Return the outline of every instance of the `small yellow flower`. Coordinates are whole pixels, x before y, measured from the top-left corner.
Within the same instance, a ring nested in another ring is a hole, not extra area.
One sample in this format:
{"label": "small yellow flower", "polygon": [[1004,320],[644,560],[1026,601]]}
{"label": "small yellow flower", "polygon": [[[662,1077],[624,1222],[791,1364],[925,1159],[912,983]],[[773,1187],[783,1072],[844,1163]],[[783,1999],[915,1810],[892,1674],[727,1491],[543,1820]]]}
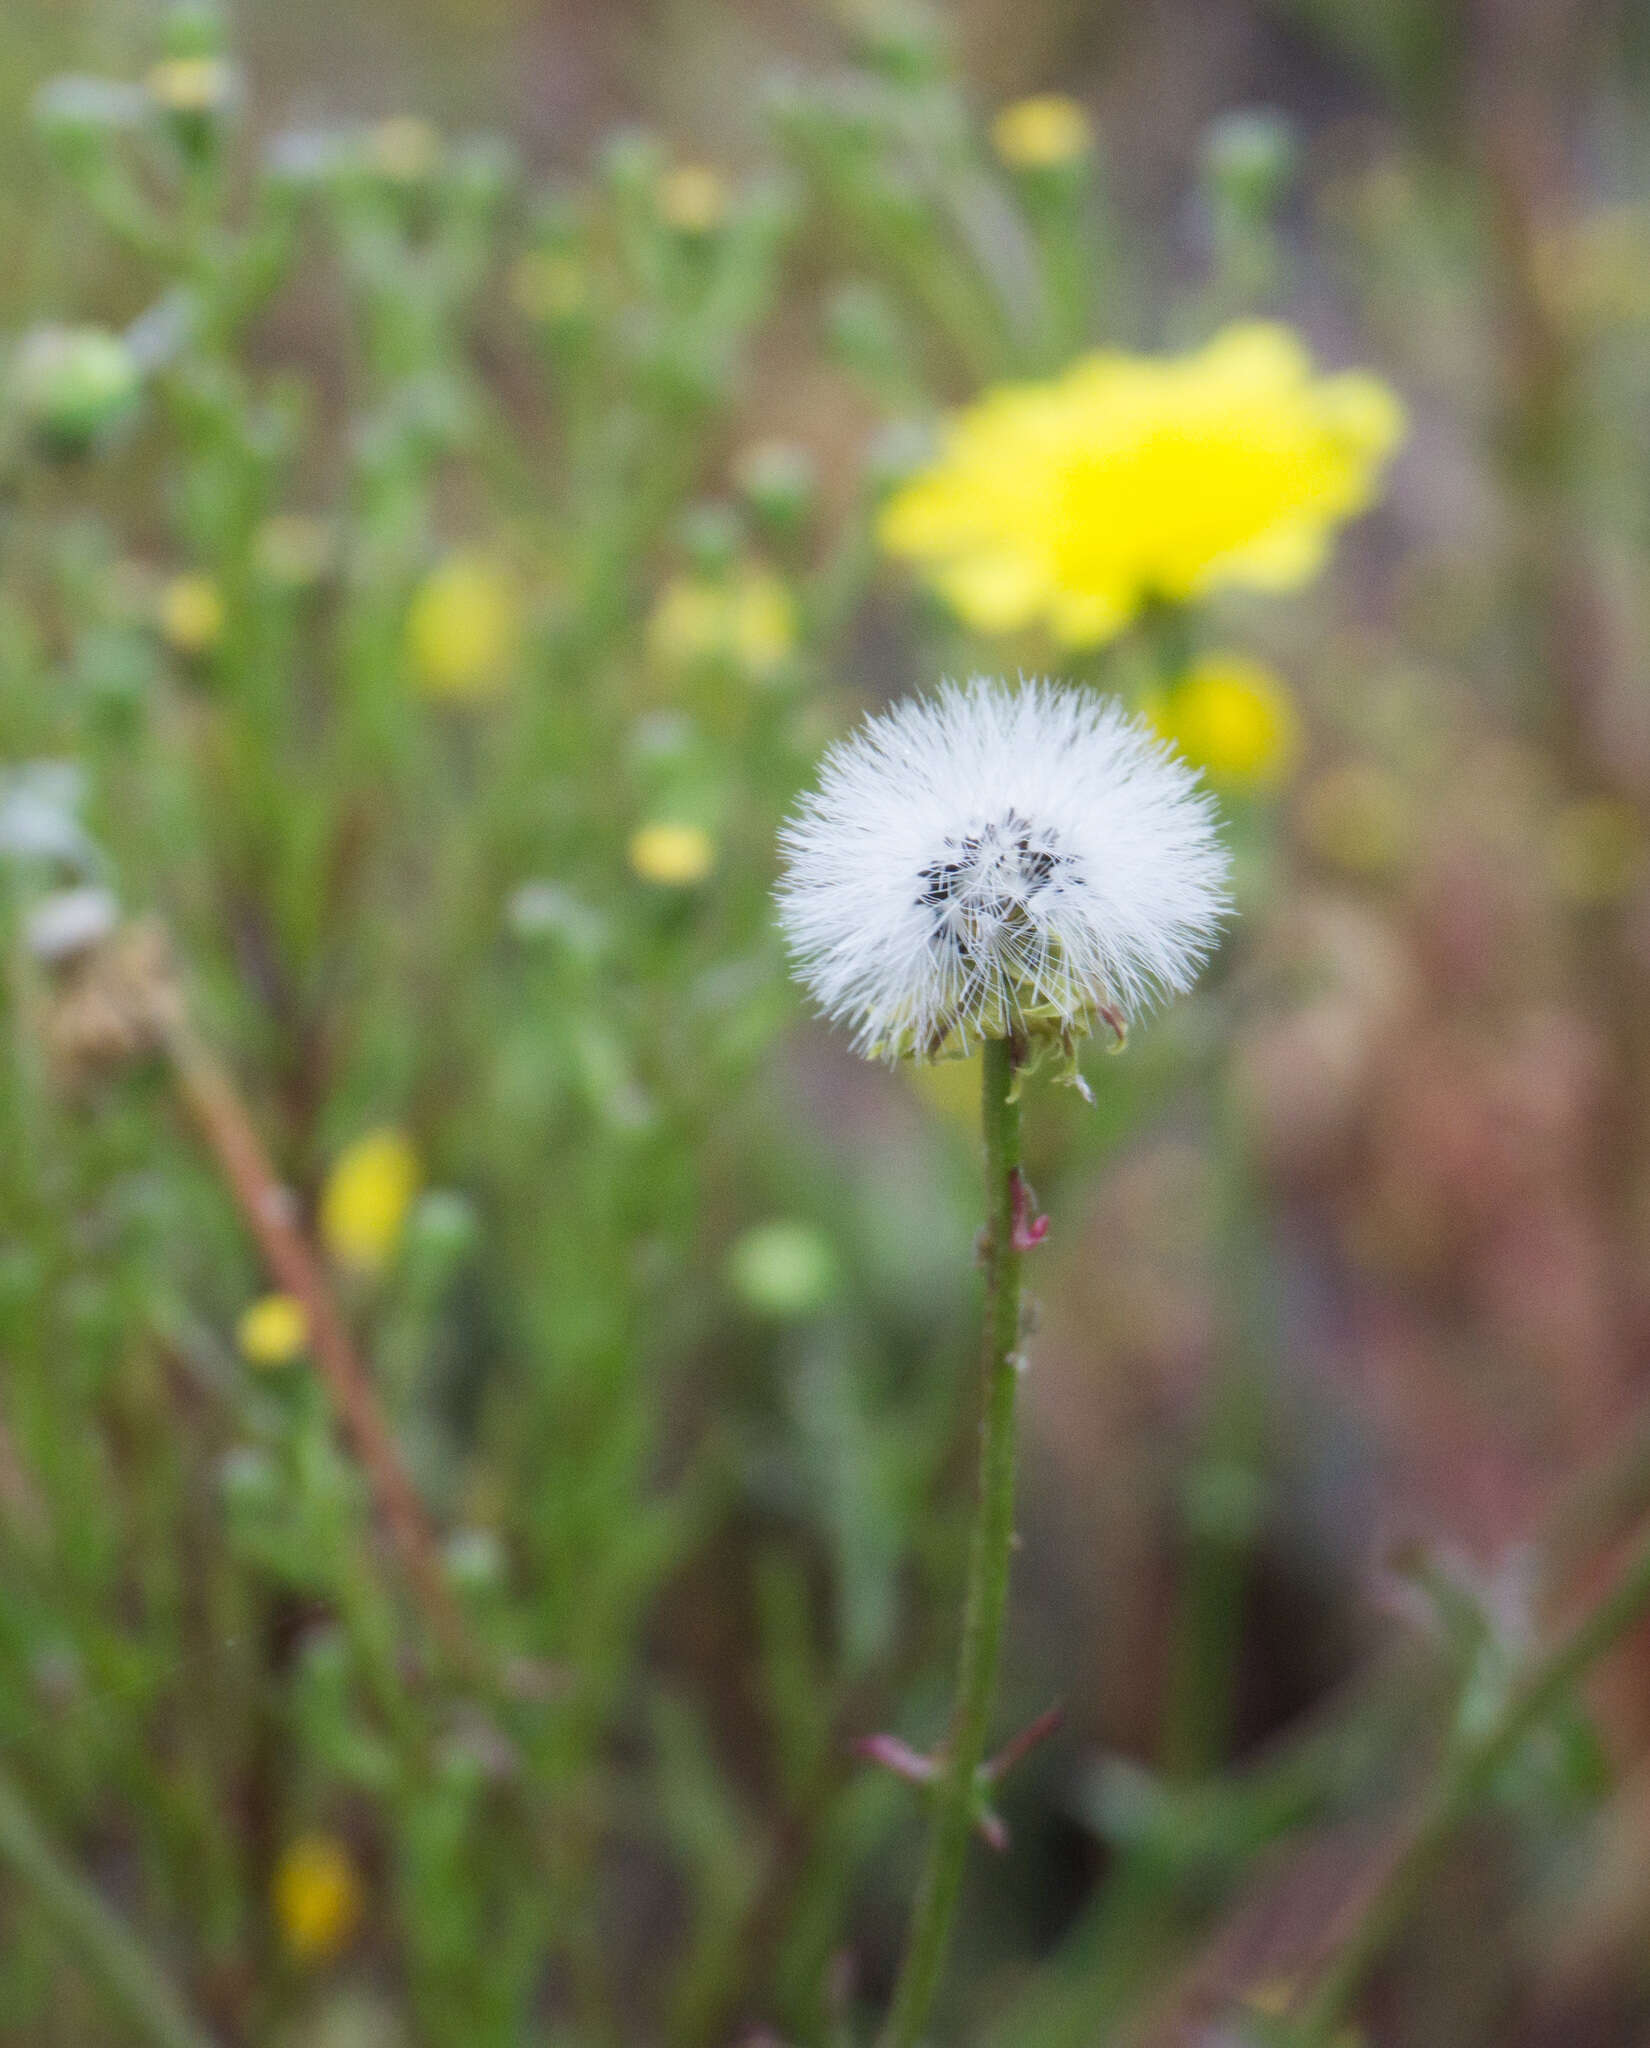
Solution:
{"label": "small yellow flower", "polygon": [[449,557],[428,574],[414,595],[408,615],[406,634],[409,664],[424,694],[448,700],[477,699],[495,694],[505,681],[518,640],[519,612],[513,580],[494,559],[478,553],[460,553]]}
{"label": "small yellow flower", "polygon": [[1616,901],[1627,894],[1645,871],[1646,833],[1635,807],[1623,799],[1602,795],[1568,801],[1555,814],[1548,836],[1548,858],[1555,890],[1567,902],[1584,908]]}
{"label": "small yellow flower", "polygon": [[1075,162],[1087,154],[1093,145],[1093,127],[1086,110],[1066,94],[1048,93],[1020,99],[1001,109],[991,124],[991,140],[1000,158],[1013,169],[1055,169]]}
{"label": "small yellow flower", "polygon": [[161,591],[157,610],[162,637],[179,653],[193,658],[208,654],[219,643],[225,624],[225,607],[217,585],[205,575],[187,574],[172,578]]}
{"label": "small yellow flower", "polygon": [[549,322],[565,320],[583,311],[589,299],[588,280],[584,266],[570,255],[533,251],[520,257],[509,274],[508,287],[511,303],[530,320]]}
{"label": "small yellow flower", "polygon": [[1092,353],[1049,382],[997,387],[951,420],[937,460],[898,489],[883,511],[878,536],[889,551],[920,564],[966,622],[984,631],[1009,631],[1044,618],[1064,645],[1093,645],[1117,633],[1151,600],[1182,601],[1237,586],[1276,591],[1300,586],[1320,570],[1336,527],[1373,501],[1383,463],[1403,432],[1403,408],[1383,382],[1361,372],[1316,379],[1298,337],[1281,325],[1252,321],[1230,326],[1200,350],[1173,359]]}
{"label": "small yellow flower", "polygon": [[657,201],[662,219],[678,232],[689,235],[707,235],[720,225],[726,214],[728,200],[725,182],[715,169],[701,164],[683,164],[671,168],[661,176],[657,189]]}
{"label": "small yellow flower", "polygon": [[235,66],[224,58],[207,56],[173,58],[155,65],[147,75],[146,86],[152,99],[172,114],[201,115],[220,111],[234,100],[239,80]]}
{"label": "small yellow flower", "polygon": [[301,1303],[291,1295],[273,1292],[252,1303],[242,1314],[236,1326],[237,1347],[245,1361],[258,1367],[277,1367],[290,1363],[303,1354],[308,1342],[308,1321]]}
{"label": "small yellow flower", "polygon": [[441,164],[444,144],[439,133],[429,122],[411,115],[386,118],[371,129],[368,136],[368,156],[374,168],[385,177],[399,183],[414,183],[430,177]]}
{"label": "small yellow flower", "polygon": [[1203,769],[1214,782],[1238,789],[1273,790],[1286,781],[1299,758],[1301,736],[1294,699],[1283,680],[1264,665],[1241,655],[1218,653],[1199,659],[1171,689],[1154,695],[1143,707],[1152,725],[1194,765]]}
{"label": "small yellow flower", "polygon": [[320,1211],[320,1232],[330,1254],[340,1264],[368,1275],[380,1271],[394,1255],[421,1178],[418,1159],[409,1140],[397,1129],[385,1127],[369,1132],[346,1149],[336,1161],[323,1189]]}
{"label": "small yellow flower", "polygon": [[655,820],[632,833],[627,850],[630,866],[641,879],[661,886],[687,888],[705,881],[716,863],[716,845],[710,834],[699,826]]}
{"label": "small yellow flower", "polygon": [[777,674],[794,648],[797,635],[796,605],[781,578],[754,565],[746,565],[725,580],[685,574],[671,579],[662,589],[647,626],[648,651],[656,666],[667,672],[728,664],[760,682]]}
{"label": "small yellow flower", "polygon": [[312,1964],[328,1961],[347,1945],[359,1925],[364,1906],[363,1885],[347,1849],[335,1836],[316,1834],[297,1838],[281,1853],[272,1878],[271,1899],[277,1926],[288,1953],[299,1963]]}

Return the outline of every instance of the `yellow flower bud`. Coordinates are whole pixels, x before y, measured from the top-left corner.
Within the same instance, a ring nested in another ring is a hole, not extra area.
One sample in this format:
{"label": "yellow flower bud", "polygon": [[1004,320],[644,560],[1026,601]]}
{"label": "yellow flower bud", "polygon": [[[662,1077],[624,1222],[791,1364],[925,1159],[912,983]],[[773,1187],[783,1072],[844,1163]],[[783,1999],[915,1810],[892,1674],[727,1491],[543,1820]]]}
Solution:
{"label": "yellow flower bud", "polygon": [[431,571],[415,593],[408,615],[406,634],[409,663],[422,691],[432,697],[453,700],[474,699],[494,695],[506,680],[519,635],[519,616],[515,590],[510,577],[497,562],[481,554],[463,553],[453,555]]}
{"label": "yellow flower bud", "polygon": [[303,1354],[308,1342],[308,1321],[301,1303],[291,1295],[273,1292],[252,1303],[242,1314],[236,1326],[236,1343],[243,1358],[253,1366],[273,1368],[290,1363]]}
{"label": "yellow flower bud", "polygon": [[1172,688],[1149,699],[1144,708],[1151,723],[1194,765],[1204,769],[1214,782],[1238,789],[1271,790],[1284,783],[1298,760],[1301,740],[1299,721],[1291,693],[1280,677],[1262,664],[1240,655],[1219,653],[1200,658]]}
{"label": "yellow flower bud", "polygon": [[670,673],[718,664],[732,666],[757,681],[767,680],[781,668],[796,644],[797,630],[795,607],[788,587],[772,572],[748,564],[726,580],[687,575],[672,578],[662,589],[648,623],[647,638],[651,660],[662,670]]}
{"label": "yellow flower bud", "polygon": [[515,308],[531,320],[549,322],[564,320],[583,311],[588,301],[588,282],[584,266],[569,255],[535,251],[521,256],[511,270],[508,283],[509,296]]}
{"label": "yellow flower bud", "polygon": [[443,143],[439,133],[428,121],[409,115],[388,118],[378,123],[369,133],[368,154],[371,164],[381,175],[398,183],[413,183],[431,176],[439,166],[443,155]]}
{"label": "yellow flower bud", "polygon": [[307,1964],[322,1963],[342,1951],[360,1924],[364,1903],[363,1885],[346,1847],[334,1836],[317,1834],[296,1838],[283,1852],[274,1871],[271,1889],[272,1907],[283,1944],[295,1961]]}
{"label": "yellow flower bud", "polygon": [[721,224],[727,209],[727,190],[723,179],[714,168],[698,164],[686,164],[672,167],[658,180],[657,197],[660,214],[666,223],[680,233],[691,235],[707,235]]}
{"label": "yellow flower bud", "polygon": [[193,658],[208,654],[220,641],[225,623],[225,607],[216,583],[202,574],[184,574],[171,579],[160,593],[158,612],[161,632],[166,642],[179,653]]}
{"label": "yellow flower bud", "polygon": [[199,55],[169,59],[154,66],[147,75],[146,86],[152,99],[171,114],[208,115],[221,111],[235,100],[239,82],[236,67],[225,58]]}
{"label": "yellow flower bud", "polygon": [[657,821],[641,826],[629,839],[628,856],[631,867],[641,879],[662,886],[683,888],[697,885],[707,878],[716,863],[716,844],[708,832],[694,825]]}
{"label": "yellow flower bud", "polygon": [[1001,109],[991,125],[991,140],[1000,158],[1013,168],[1026,170],[1058,168],[1075,162],[1087,154],[1093,145],[1093,127],[1086,110],[1066,94],[1049,93],[1023,98]]}
{"label": "yellow flower bud", "polygon": [[331,1256],[340,1264],[367,1275],[380,1271],[393,1258],[421,1178],[419,1163],[410,1141],[398,1130],[386,1127],[372,1131],[347,1148],[335,1163],[323,1190],[320,1211],[320,1233]]}

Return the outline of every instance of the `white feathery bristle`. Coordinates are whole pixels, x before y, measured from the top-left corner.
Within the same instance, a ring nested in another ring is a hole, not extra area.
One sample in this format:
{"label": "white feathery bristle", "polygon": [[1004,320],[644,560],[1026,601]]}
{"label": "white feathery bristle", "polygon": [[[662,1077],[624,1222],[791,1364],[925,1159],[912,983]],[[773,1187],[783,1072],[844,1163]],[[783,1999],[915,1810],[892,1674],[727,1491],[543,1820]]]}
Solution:
{"label": "white feathery bristle", "polygon": [[825,1015],[852,1028],[856,1050],[870,1056],[933,1056],[1024,1029],[1077,1033],[1108,1008],[1126,1015],[1191,984],[1227,913],[1228,858],[1214,830],[1213,804],[1194,772],[1117,702],[1077,688],[976,678],[874,716],[825,755],[817,789],[805,796],[781,835],[780,921],[799,977]]}

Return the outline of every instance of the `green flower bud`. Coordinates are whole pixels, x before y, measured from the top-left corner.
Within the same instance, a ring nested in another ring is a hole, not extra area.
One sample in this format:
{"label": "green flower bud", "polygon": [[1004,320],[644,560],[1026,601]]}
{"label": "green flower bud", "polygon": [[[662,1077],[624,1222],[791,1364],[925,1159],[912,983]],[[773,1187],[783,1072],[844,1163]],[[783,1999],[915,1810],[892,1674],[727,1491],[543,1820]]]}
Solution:
{"label": "green flower bud", "polygon": [[227,41],[226,25],[222,9],[211,0],[178,0],[167,12],[161,29],[161,51],[165,59],[214,59],[223,55]]}
{"label": "green flower bud", "polygon": [[481,1222],[471,1199],[457,1190],[434,1188],[425,1193],[414,1206],[407,1228],[403,1258],[422,1269],[437,1269],[446,1276],[475,1250],[481,1239]]}
{"label": "green flower bud", "polygon": [[225,1455],[218,1468],[219,1487],[226,1506],[230,1511],[251,1514],[269,1510],[279,1498],[280,1485],[273,1463],[262,1449],[252,1446],[238,1446]]}
{"label": "green flower bud", "polygon": [[939,9],[924,0],[849,0],[844,13],[861,46],[865,60],[898,84],[915,85],[931,81],[944,73],[948,44],[944,19]]}
{"label": "green flower bud", "polygon": [[701,573],[712,576],[726,573],[733,563],[743,540],[742,525],[737,511],[725,502],[705,501],[688,507],[682,514],[678,530],[682,546],[693,566]]}
{"label": "green flower bud", "polygon": [[736,483],[754,515],[768,527],[780,533],[792,533],[808,519],[815,506],[818,484],[817,467],[809,451],[794,444],[767,440],[750,446],[736,464]]}
{"label": "green flower bud", "polygon": [[80,455],[130,421],[142,397],[141,372],[125,340],[102,328],[49,326],[35,329],[19,345],[11,366],[12,397],[44,452],[57,456]]}
{"label": "green flower bud", "polygon": [[265,176],[272,191],[293,201],[319,194],[335,183],[349,162],[350,144],[341,134],[321,130],[290,130],[273,137],[265,154]]}
{"label": "green flower bud", "polygon": [[153,66],[145,83],[151,101],[166,130],[181,153],[198,160],[208,155],[219,141],[224,126],[238,108],[243,94],[240,70],[226,58],[198,55],[171,57]]}
{"label": "green flower bud", "polygon": [[839,1285],[838,1263],[831,1243],[815,1226],[799,1220],[779,1219],[749,1229],[734,1245],[727,1261],[727,1278],[732,1291],[752,1313],[780,1320],[797,1320],[812,1315],[829,1302]]}
{"label": "green flower bud", "polygon": [[935,444],[933,430],[920,420],[894,420],[880,429],[869,446],[866,458],[867,475],[878,491],[892,490],[933,459]]}
{"label": "green flower bud", "polygon": [[522,168],[520,157],[510,143],[499,137],[476,137],[452,152],[450,182],[455,199],[480,213],[488,213],[501,204],[521,182]]}
{"label": "green flower bud", "polygon": [[1255,222],[1267,220],[1281,202],[1295,167],[1298,152],[1294,128],[1286,116],[1272,109],[1244,109],[1221,116],[1206,131],[1202,149],[1204,175],[1214,203],[1235,216]]}
{"label": "green flower bud", "polygon": [[99,162],[112,137],[133,127],[146,111],[147,97],[139,88],[94,77],[70,75],[51,80],[36,93],[31,109],[37,130],[59,163],[72,170]]}
{"label": "green flower bud", "polygon": [[856,280],[844,284],[830,297],[825,314],[826,343],[843,365],[874,386],[897,391],[916,390],[915,353],[905,323],[885,293],[872,282]]}
{"label": "green flower bud", "polygon": [[471,1527],[454,1531],[445,1541],[443,1559],[449,1580],[458,1591],[471,1594],[490,1590],[501,1583],[505,1574],[505,1556],[498,1538],[491,1530]]}

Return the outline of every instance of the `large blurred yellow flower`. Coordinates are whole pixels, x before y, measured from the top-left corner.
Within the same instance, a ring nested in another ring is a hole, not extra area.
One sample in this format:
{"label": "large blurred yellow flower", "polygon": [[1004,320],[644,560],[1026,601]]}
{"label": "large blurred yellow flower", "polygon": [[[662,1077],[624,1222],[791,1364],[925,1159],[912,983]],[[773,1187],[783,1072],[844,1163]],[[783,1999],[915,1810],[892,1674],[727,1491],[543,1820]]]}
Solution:
{"label": "large blurred yellow flower", "polygon": [[1011,630],[1045,617],[1059,641],[1073,645],[1094,644],[1116,633],[1151,600],[1184,601],[1230,585],[1276,590],[1299,586],[1322,566],[1334,528],[1373,501],[1383,462],[1404,431],[1403,407],[1387,385],[1360,371],[1317,379],[1299,338],[1281,325],[1251,321],[1229,327],[1201,349],[1173,359],[1092,353],[1049,382],[998,387],[951,420],[938,459],[894,493],[879,523],[883,546],[924,566],[965,621],[985,631]]}
{"label": "large blurred yellow flower", "polygon": [[372,1131],[348,1146],[335,1163],[323,1188],[320,1210],[320,1231],[330,1255],[342,1265],[370,1275],[385,1266],[397,1250],[409,1209],[417,1193],[421,1177],[418,1158],[409,1140],[400,1131],[387,1127]]}

